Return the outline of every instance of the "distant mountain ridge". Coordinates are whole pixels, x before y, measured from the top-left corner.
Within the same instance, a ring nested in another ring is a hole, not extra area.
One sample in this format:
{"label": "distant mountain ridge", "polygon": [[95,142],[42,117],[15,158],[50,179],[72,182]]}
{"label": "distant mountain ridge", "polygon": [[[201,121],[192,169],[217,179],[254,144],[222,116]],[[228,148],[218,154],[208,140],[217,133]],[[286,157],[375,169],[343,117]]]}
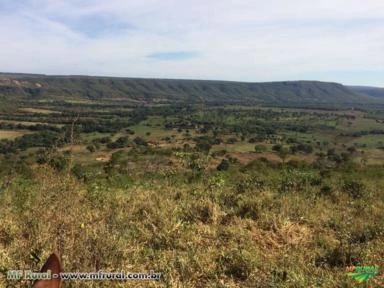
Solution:
{"label": "distant mountain ridge", "polygon": [[384,99],[384,88],[375,87],[365,86],[348,86],[349,89],[358,94],[363,95],[369,96],[371,97],[380,98]]}
{"label": "distant mountain ridge", "polygon": [[314,81],[292,81],[255,83],[222,81],[198,80],[154,79],[86,76],[52,76],[33,74],[22,74],[0,73],[0,96],[7,98],[16,97],[24,98],[63,99],[129,100],[147,103],[173,103],[177,102],[200,103],[212,103],[223,104],[227,103],[256,104],[330,104],[334,103],[341,104],[364,103],[375,100],[370,97],[337,83]]}

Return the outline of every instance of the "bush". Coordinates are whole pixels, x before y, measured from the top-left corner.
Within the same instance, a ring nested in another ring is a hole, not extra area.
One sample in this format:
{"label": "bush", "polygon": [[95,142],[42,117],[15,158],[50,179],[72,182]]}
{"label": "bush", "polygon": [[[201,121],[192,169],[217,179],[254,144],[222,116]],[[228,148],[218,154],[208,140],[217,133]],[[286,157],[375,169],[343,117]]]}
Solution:
{"label": "bush", "polygon": [[127,146],[129,142],[129,140],[127,136],[123,137],[119,137],[115,142],[111,142],[107,144],[107,148],[112,149],[123,148]]}
{"label": "bush", "polygon": [[252,259],[246,255],[241,251],[237,250],[233,250],[222,255],[218,258],[219,265],[224,273],[224,274],[237,280],[243,281],[247,280],[251,273],[254,268],[254,263]]}
{"label": "bush", "polygon": [[102,144],[107,144],[111,142],[111,138],[106,136],[107,137],[103,137],[99,139],[97,139],[97,142],[100,142]]}
{"label": "bush", "polygon": [[333,194],[333,190],[331,186],[328,185],[324,185],[320,188],[319,195],[326,196],[331,196]]}
{"label": "bush", "polygon": [[256,153],[261,153],[267,151],[267,147],[266,146],[262,144],[255,145],[255,149],[254,147]]}
{"label": "bush", "polygon": [[86,171],[84,167],[81,164],[77,163],[76,163],[71,170],[71,171],[76,178],[79,179],[85,179],[86,175]]}
{"label": "bush", "polygon": [[217,166],[217,170],[220,171],[227,171],[229,168],[229,161],[227,159],[223,159],[219,165]]}
{"label": "bush", "polygon": [[242,218],[246,218],[250,219],[255,220],[259,219],[260,215],[260,211],[257,202],[253,200],[249,201],[246,201],[239,203],[239,206],[236,212],[236,215]]}
{"label": "bush", "polygon": [[229,138],[226,142],[228,144],[234,144],[239,140],[237,138],[233,137]]}
{"label": "bush", "polygon": [[274,146],[273,144],[272,150],[278,152],[280,152],[282,150],[283,146],[280,144],[275,144]]}
{"label": "bush", "polygon": [[292,153],[301,152],[308,154],[311,154],[313,152],[313,148],[310,144],[304,143],[299,143],[299,144],[291,146],[290,148]]}
{"label": "bush", "polygon": [[342,246],[339,246],[325,253],[325,255],[317,257],[315,260],[315,265],[319,267],[327,267],[336,268],[334,267],[344,268],[348,266],[353,266],[361,264],[361,253],[356,249],[347,249]]}
{"label": "bush", "polygon": [[348,195],[354,199],[357,199],[362,197],[364,193],[365,185],[359,181],[357,180],[345,180],[343,186],[343,191],[348,194]]}
{"label": "bush", "polygon": [[219,143],[218,139],[205,135],[206,136],[202,136],[194,138],[196,144],[195,148],[196,146],[197,151],[203,152],[204,153],[208,153],[212,146]]}
{"label": "bush", "polygon": [[96,147],[93,145],[89,145],[85,148],[91,153],[92,153],[96,151]]}
{"label": "bush", "polygon": [[132,141],[134,141],[136,145],[143,146],[147,146],[147,142],[142,138],[141,137],[137,137]]}
{"label": "bush", "polygon": [[209,143],[204,142],[200,142],[196,144],[196,148],[197,150],[198,151],[208,154],[210,149],[211,149],[212,145]]}
{"label": "bush", "polygon": [[60,155],[54,157],[49,161],[49,165],[57,171],[62,171],[67,167],[68,163],[67,159],[64,157]]}

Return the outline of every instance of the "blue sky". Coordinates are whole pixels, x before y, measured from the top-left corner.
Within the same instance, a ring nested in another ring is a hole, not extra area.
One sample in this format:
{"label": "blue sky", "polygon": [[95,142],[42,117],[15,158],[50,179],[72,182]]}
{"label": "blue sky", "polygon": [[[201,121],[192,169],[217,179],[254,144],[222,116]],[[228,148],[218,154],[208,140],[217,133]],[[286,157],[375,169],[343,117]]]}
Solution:
{"label": "blue sky", "polygon": [[0,71],[54,74],[77,74],[161,78],[211,79],[257,82],[287,80],[320,80],[338,82],[346,84],[384,86],[384,0],[327,0],[317,1],[291,0],[239,0],[235,1],[229,0],[129,0],[22,0],[18,1],[0,0]]}

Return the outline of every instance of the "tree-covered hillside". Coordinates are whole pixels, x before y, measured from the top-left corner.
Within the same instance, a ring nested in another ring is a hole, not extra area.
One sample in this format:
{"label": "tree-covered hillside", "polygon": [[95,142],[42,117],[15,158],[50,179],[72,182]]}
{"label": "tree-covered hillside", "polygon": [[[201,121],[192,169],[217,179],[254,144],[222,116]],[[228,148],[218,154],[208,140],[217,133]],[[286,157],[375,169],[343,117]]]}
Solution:
{"label": "tree-covered hillside", "polygon": [[122,99],[145,103],[171,103],[178,102],[220,104],[234,104],[238,103],[245,104],[306,104],[310,105],[323,104],[349,104],[364,103],[372,101],[369,97],[355,93],[341,84],[315,81],[300,81],[253,83],[217,81],[187,80],[152,79],[97,77],[75,76],[55,76],[12,74],[0,74],[0,96],[7,97],[26,97],[56,99],[91,99],[95,100],[110,99]]}

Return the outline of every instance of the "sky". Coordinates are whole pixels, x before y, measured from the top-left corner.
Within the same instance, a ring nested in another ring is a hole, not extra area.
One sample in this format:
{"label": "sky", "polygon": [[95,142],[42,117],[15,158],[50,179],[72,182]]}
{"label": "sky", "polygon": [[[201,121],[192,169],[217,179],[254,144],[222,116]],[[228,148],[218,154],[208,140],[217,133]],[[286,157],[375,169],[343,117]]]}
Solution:
{"label": "sky", "polygon": [[384,0],[263,0],[49,0],[0,0],[0,71],[65,75],[71,74],[132,77],[222,80],[257,82],[291,80],[312,80],[329,81],[352,85],[366,85],[384,87]]}

